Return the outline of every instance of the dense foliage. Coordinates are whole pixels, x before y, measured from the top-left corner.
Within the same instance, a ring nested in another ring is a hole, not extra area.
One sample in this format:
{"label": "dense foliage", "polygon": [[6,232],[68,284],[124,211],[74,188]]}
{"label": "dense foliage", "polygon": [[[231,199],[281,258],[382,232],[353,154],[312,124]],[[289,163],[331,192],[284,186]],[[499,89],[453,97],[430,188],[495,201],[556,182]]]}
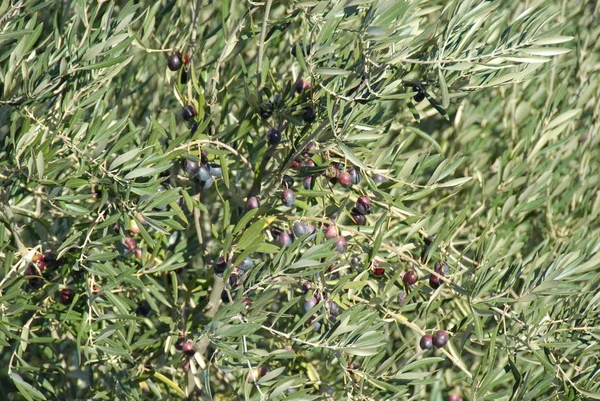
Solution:
{"label": "dense foliage", "polygon": [[600,164],[600,30],[597,1],[367,0],[234,2],[229,0],[90,1],[3,0],[0,4],[0,393],[1,399],[114,399],[437,400],[531,400],[600,399]]}

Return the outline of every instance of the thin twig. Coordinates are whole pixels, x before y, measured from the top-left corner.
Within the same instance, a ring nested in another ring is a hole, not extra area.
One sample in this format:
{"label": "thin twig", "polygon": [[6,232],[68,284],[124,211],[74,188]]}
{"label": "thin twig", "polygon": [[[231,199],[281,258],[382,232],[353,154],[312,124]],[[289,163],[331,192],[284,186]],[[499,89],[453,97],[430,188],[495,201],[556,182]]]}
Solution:
{"label": "thin twig", "polygon": [[264,14],[263,18],[263,22],[260,39],[259,46],[258,58],[257,63],[257,97],[260,101],[261,97],[260,95],[261,85],[262,65],[262,61],[264,54],[264,46],[266,37],[268,22],[270,11],[272,4],[272,0],[267,0]]}

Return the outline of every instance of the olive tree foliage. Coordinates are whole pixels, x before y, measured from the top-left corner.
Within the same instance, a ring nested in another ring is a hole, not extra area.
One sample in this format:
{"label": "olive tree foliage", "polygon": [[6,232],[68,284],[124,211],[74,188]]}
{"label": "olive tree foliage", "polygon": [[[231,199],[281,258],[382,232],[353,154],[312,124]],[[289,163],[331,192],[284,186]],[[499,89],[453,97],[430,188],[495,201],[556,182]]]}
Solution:
{"label": "olive tree foliage", "polygon": [[[598,5],[591,1],[357,0],[335,1],[72,1],[4,0],[0,3],[0,359],[0,393],[3,399],[141,399],[440,400],[450,392],[472,400],[600,399],[599,377],[600,241],[599,150],[600,102]],[[451,337],[446,347],[426,351],[418,347],[422,335],[445,329]],[[352,217],[358,196],[369,197],[373,211],[361,226]],[[359,169],[363,180],[344,189],[336,180],[337,170]],[[292,229],[296,221],[315,228],[285,243],[278,234]],[[201,183],[192,168],[196,162],[212,168],[214,184]],[[179,51],[185,65],[175,73],[167,69],[167,56]],[[334,226],[348,243],[345,248],[323,234],[326,227]],[[280,195],[287,184],[297,196],[292,207],[282,204]],[[270,145],[267,134],[272,127],[282,131],[282,142]],[[416,271],[419,281],[410,287],[402,279],[408,270]],[[246,209],[249,196],[258,196],[261,208]],[[191,105],[197,114],[186,122],[181,112]],[[443,274],[433,264],[439,261],[449,266]],[[295,91],[300,78],[310,87]],[[309,175],[314,185],[302,186]]]}

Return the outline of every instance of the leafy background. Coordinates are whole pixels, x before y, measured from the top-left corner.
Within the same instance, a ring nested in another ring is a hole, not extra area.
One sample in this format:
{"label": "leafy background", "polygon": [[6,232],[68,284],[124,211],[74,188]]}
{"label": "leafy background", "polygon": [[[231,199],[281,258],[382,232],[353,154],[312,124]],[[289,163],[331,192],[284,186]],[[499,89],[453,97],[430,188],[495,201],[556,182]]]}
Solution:
{"label": "leafy background", "polygon": [[[0,159],[1,352],[0,391],[3,399],[441,399],[454,392],[472,400],[600,399],[599,360],[599,148],[600,104],[598,3],[590,1],[324,1],[208,2],[168,1],[4,1],[0,3]],[[299,220],[315,225],[335,223],[349,243],[347,253],[337,254],[321,231],[282,249],[269,228],[289,228]],[[182,160],[199,161],[203,151],[224,173],[206,190],[182,169]],[[346,190],[322,177],[337,162],[362,168],[362,184]],[[366,226],[354,226],[349,215],[358,195],[369,195],[375,208]],[[166,68],[166,57],[177,49],[191,56],[188,83]],[[422,334],[445,329],[452,337],[444,349],[423,352],[418,345]],[[58,263],[38,276],[27,273],[36,254],[50,250],[58,256]],[[292,209],[279,203],[282,174],[294,177],[297,200]],[[426,281],[438,259],[451,267],[442,287],[433,290]],[[316,168],[291,169],[291,164],[313,140]],[[175,348],[181,335],[194,341],[196,353],[188,358]],[[267,145],[266,132],[272,126],[284,128],[280,146]],[[404,288],[402,274],[414,267],[422,280],[413,288]],[[191,103],[199,112],[194,124],[183,122],[182,107]],[[122,241],[132,235],[142,252],[139,259],[131,255]],[[262,209],[245,212],[246,197],[260,194]],[[276,103],[273,117],[262,119],[258,112],[266,100]],[[314,88],[298,96],[293,85],[300,76]],[[73,289],[73,303],[64,306],[58,294],[63,287]],[[250,255],[254,265],[241,276],[234,266]],[[312,124],[301,121],[306,106],[314,107],[318,118]],[[221,256],[228,260],[223,279],[214,273],[213,267]],[[427,100],[415,102],[413,85],[423,82]],[[323,298],[308,314],[303,306],[315,293]],[[315,174],[315,188],[305,191],[300,181]],[[383,278],[370,274],[373,262],[386,269]],[[396,298],[403,289],[410,294],[401,306]],[[384,184],[372,180],[375,172],[387,178]]]}

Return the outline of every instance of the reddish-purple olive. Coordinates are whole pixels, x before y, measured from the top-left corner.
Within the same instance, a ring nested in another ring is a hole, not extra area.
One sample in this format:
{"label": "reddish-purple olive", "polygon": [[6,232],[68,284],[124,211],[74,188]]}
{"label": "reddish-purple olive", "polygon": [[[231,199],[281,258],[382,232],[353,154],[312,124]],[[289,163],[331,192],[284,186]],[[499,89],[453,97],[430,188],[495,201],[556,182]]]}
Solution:
{"label": "reddish-purple olive", "polygon": [[407,272],[406,272],[403,278],[403,280],[406,285],[411,286],[417,283],[418,279],[418,276],[416,272],[417,271],[411,270]]}
{"label": "reddish-purple olive", "polygon": [[140,248],[136,248],[133,250],[135,257],[139,260],[141,260],[143,256],[143,250]]}
{"label": "reddish-purple olive", "polygon": [[302,167],[302,161],[300,159],[296,158],[291,163],[291,167],[296,169]]}
{"label": "reddish-purple olive", "polygon": [[61,302],[65,305],[70,305],[73,299],[73,294],[72,290],[68,288],[65,288],[60,291],[60,298]]}
{"label": "reddish-purple olive", "polygon": [[447,401],[463,401],[463,399],[459,394],[455,393],[453,394],[449,394],[447,398]]}
{"label": "reddish-purple olive", "polygon": [[124,241],[124,244],[127,249],[131,251],[134,251],[135,248],[137,248],[137,244],[135,240],[131,237],[127,236]]}
{"label": "reddish-purple olive", "polygon": [[374,276],[378,277],[382,277],[385,273],[385,269],[382,267],[372,267],[371,271]]}
{"label": "reddish-purple olive", "polygon": [[267,134],[267,137],[269,144],[273,146],[279,144],[281,141],[282,136],[281,135],[281,131],[275,128],[270,128]]}
{"label": "reddish-purple olive", "polygon": [[281,196],[281,200],[283,204],[289,207],[293,206],[295,201],[295,194],[292,190],[288,188],[283,191]]}
{"label": "reddish-purple olive", "polygon": [[433,345],[437,348],[441,348],[445,346],[448,342],[449,340],[449,336],[447,332],[443,330],[440,330],[433,334]]}
{"label": "reddish-purple olive", "polygon": [[433,274],[432,273],[429,277],[429,283],[432,289],[436,289],[440,287],[441,283],[442,285],[443,283],[437,275]]}
{"label": "reddish-purple olive", "polygon": [[420,347],[424,350],[431,350],[433,347],[433,337],[431,334],[427,334],[423,336],[420,341]]}
{"label": "reddish-purple olive", "polygon": [[186,105],[183,110],[183,114],[182,112],[183,118],[184,120],[189,121],[191,120],[197,116],[197,113],[195,109],[192,105]]}
{"label": "reddish-purple olive", "polygon": [[255,196],[252,196],[248,198],[246,204],[246,209],[248,210],[257,209],[260,207],[260,203],[259,199]]}
{"label": "reddish-purple olive", "polygon": [[187,355],[190,356],[195,354],[196,350],[193,342],[188,340],[182,344],[182,352]]}
{"label": "reddish-purple olive", "polygon": [[328,239],[332,239],[337,237],[339,233],[337,227],[333,225],[329,225],[325,230],[325,237]]}
{"label": "reddish-purple olive", "polygon": [[300,94],[310,89],[310,83],[305,80],[300,78],[300,79],[297,80],[295,86],[296,92]]}
{"label": "reddish-purple olive", "polygon": [[334,247],[337,253],[344,253],[347,249],[347,242],[345,238],[346,237],[341,236],[340,235],[334,243]]}
{"label": "reddish-purple olive", "polygon": [[167,64],[168,68],[172,71],[176,71],[180,69],[182,65],[182,61],[180,52],[175,52],[168,57]]}
{"label": "reddish-purple olive", "polygon": [[338,180],[341,186],[347,188],[351,186],[352,184],[352,177],[350,173],[346,172],[341,172],[338,177]]}
{"label": "reddish-purple olive", "polygon": [[367,215],[372,213],[372,209],[370,200],[367,196],[361,195],[356,202],[355,209],[358,213],[363,215]]}
{"label": "reddish-purple olive", "polygon": [[242,302],[245,304],[245,308],[248,309],[250,309],[252,306],[252,302],[249,298],[245,298]]}
{"label": "reddish-purple olive", "polygon": [[310,281],[305,281],[302,286],[302,291],[304,294],[308,293],[308,292],[312,287],[312,282]]}

